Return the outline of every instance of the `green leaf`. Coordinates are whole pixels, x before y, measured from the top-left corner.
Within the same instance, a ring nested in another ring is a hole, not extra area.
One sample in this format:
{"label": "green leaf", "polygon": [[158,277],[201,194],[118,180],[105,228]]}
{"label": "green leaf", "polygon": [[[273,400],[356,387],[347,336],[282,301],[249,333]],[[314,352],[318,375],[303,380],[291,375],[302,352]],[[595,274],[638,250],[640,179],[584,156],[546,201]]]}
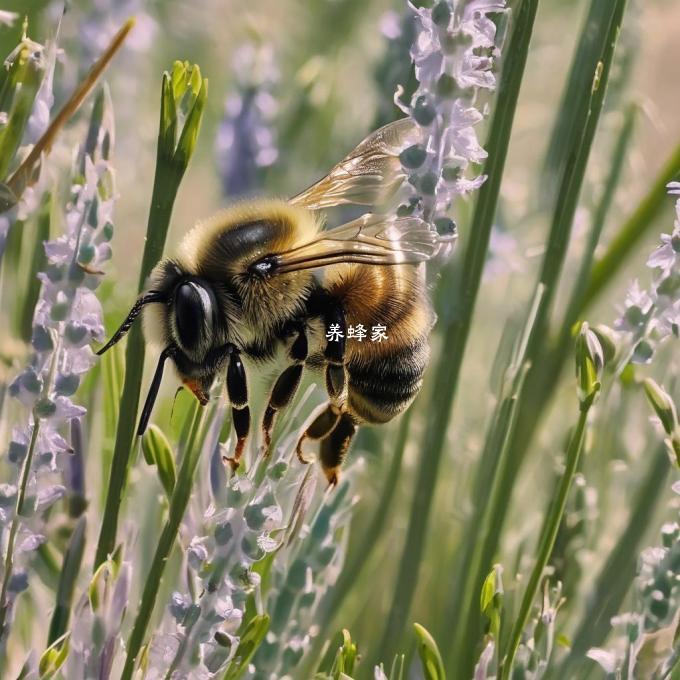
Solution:
{"label": "green leaf", "polygon": [[159,479],[169,499],[172,495],[176,481],[176,468],[172,448],[166,436],[158,426],[152,424],[148,428],[142,438],[142,449],[145,460],[150,465],[157,465]]}
{"label": "green leaf", "polygon": [[194,100],[181,132],[174,158],[175,165],[183,171],[187,166],[195,148],[199,132],[208,92],[208,80],[201,78],[198,66],[194,66],[190,86],[194,89],[196,77],[200,85],[200,89],[195,93]]}
{"label": "green leaf", "polygon": [[342,643],[338,649],[335,658],[330,674],[333,680],[341,680],[353,673],[357,657],[357,646],[352,642],[350,633],[344,628],[341,633]]}
{"label": "green leaf", "polygon": [[[563,130],[558,126],[554,133],[564,147],[557,177],[556,196],[546,250],[542,261],[539,282],[545,286],[545,292],[537,317],[537,323],[530,342],[530,357],[534,363],[533,370],[538,370],[536,360],[545,344],[549,313],[558,287],[571,236],[576,211],[596,130],[599,121],[620,27],[625,10],[627,0],[616,0],[608,3],[592,0],[589,13],[581,33],[581,49],[574,59],[563,101],[570,103],[561,111],[560,118],[564,117]],[[578,91],[572,94],[572,87]]]}
{"label": "green leaf", "polygon": [[560,175],[564,170],[573,151],[573,135],[578,133],[578,114],[588,108],[590,98],[595,88],[593,86],[597,79],[598,67],[601,75],[601,61],[602,47],[601,28],[610,21],[611,13],[610,4],[596,1],[590,3],[588,14],[583,25],[573,57],[566,86],[562,94],[562,101],[557,109],[558,113],[552,132],[544,166],[544,172],[539,174],[541,184],[539,196],[552,200],[558,187]]}
{"label": "green leaf", "polygon": [[[163,75],[157,160],[143,256],[138,281],[138,293],[143,291],[150,273],[162,256],[175,200],[193,148],[186,140],[184,150],[186,154],[180,166],[176,163],[174,142],[177,117],[177,99],[173,90],[174,85],[180,88],[185,68],[176,64],[172,72],[177,81],[172,83],[170,74]],[[111,464],[105,507],[94,563],[95,568],[107,559],[115,544],[121,501],[127,481],[131,453],[134,447],[135,430],[144,363],[146,346],[140,325],[136,323],[131,329],[127,339],[126,358],[126,368],[113,456]],[[196,100],[182,132],[195,141],[200,125],[208,87]]]}
{"label": "green leaf", "polygon": [[63,561],[56,599],[56,605],[53,613],[48,636],[48,644],[50,645],[63,636],[67,629],[76,585],[80,571],[86,540],[86,518],[84,514],[77,522],[70,539]]}
{"label": "green leaf", "polygon": [[496,641],[498,641],[500,632],[503,595],[502,573],[502,569],[501,565],[495,565],[486,578],[482,587],[480,602],[481,612],[489,619],[490,625],[490,632]]}
{"label": "green leaf", "polygon": [[[11,72],[10,80],[14,88],[11,107],[8,114],[8,122],[0,130],[0,178],[5,180],[11,163],[20,144],[45,70],[45,60],[43,54],[43,47],[25,37],[22,42],[9,58],[11,64],[10,68]],[[39,59],[33,57],[36,52],[41,55]]]}
{"label": "green leaf", "polygon": [[678,418],[675,405],[669,394],[657,383],[652,378],[646,378],[643,383],[645,392],[648,400],[662,424],[665,431],[668,435],[672,435],[678,428]]}
{"label": "green leaf", "polygon": [[263,640],[269,628],[270,618],[267,614],[257,616],[252,619],[245,632],[241,638],[234,657],[229,666],[222,680],[237,680],[246,669],[255,652]]}
{"label": "green leaf", "polygon": [[159,159],[163,159],[166,162],[170,162],[174,153],[176,138],[177,114],[172,84],[171,75],[166,72],[163,74],[161,91],[161,101],[158,146],[157,153]]}
{"label": "green leaf", "polygon": [[[441,479],[439,470],[446,447],[446,434],[459,381],[459,377],[487,255],[492,227],[494,223],[500,190],[521,83],[523,78],[538,0],[523,0],[515,13],[513,32],[503,52],[502,72],[486,147],[489,155],[482,171],[488,178],[480,189],[464,254],[462,276],[457,294],[461,304],[456,305],[455,318],[440,318],[439,324],[443,333],[442,344],[446,347],[437,366],[431,367],[434,380],[432,392],[436,395],[420,449],[429,453],[421,461],[415,485],[406,539],[399,562],[399,572],[389,615],[375,659],[393,658],[399,640],[407,623],[422,561],[436,483]],[[474,670],[460,667],[462,677],[469,678]],[[474,665],[469,648],[464,651],[470,664]]]}
{"label": "green leaf", "polygon": [[47,261],[45,253],[44,242],[49,240],[51,216],[51,193],[45,193],[37,218],[37,227],[24,297],[19,306],[20,311],[19,328],[22,339],[27,343],[31,342],[34,311],[38,300],[42,283],[38,277],[38,273],[45,270]]}
{"label": "green leaf", "polygon": [[422,662],[425,680],[445,680],[446,677],[442,659],[438,648],[434,640],[427,630],[419,624],[415,623],[414,628],[417,638],[417,649]]}
{"label": "green leaf", "polygon": [[70,633],[66,633],[49,646],[41,656],[38,664],[39,676],[42,680],[47,680],[55,676],[67,658],[70,648]]}

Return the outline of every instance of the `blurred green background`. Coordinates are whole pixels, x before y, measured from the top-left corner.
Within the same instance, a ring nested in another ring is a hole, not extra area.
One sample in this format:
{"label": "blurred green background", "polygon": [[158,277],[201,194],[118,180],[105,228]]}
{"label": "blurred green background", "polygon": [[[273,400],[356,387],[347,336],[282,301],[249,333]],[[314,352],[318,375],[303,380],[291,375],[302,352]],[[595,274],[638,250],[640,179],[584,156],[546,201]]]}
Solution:
{"label": "blurred green background", "polygon": [[[280,107],[272,123],[277,133],[278,159],[263,175],[261,194],[288,196],[298,192],[354,146],[376,123],[379,108],[390,110],[391,90],[375,76],[382,72],[388,41],[381,31],[392,13],[403,14],[403,2],[380,0],[253,0],[248,3],[214,0],[139,2],[72,2],[62,22],[60,44],[67,56],[56,94],[62,98],[78,75],[74,65],[84,68],[129,13],[139,17],[136,33],[107,73],[116,115],[116,166],[119,196],[112,261],[107,271],[104,305],[109,332],[133,301],[143,244],[155,159],[160,76],[177,59],[196,62],[210,81],[209,98],[198,147],[177,199],[168,243],[172,246],[190,226],[228,203],[222,192],[215,147],[226,99],[236,86],[233,57],[238,48],[251,42],[271,46],[280,77],[272,92]],[[448,629],[441,603],[453,577],[450,561],[469,512],[469,491],[494,399],[494,362],[505,319],[527,310],[549,225],[549,213],[543,206],[542,163],[587,3],[578,0],[544,0],[540,5],[503,182],[499,224],[507,238],[497,249],[481,290],[448,439],[448,449],[436,496],[412,619],[425,623],[441,641]],[[591,209],[599,196],[625,104],[632,101],[640,106],[639,120],[605,230],[604,243],[637,204],[680,135],[680,40],[680,3],[674,0],[647,0],[630,3],[608,98],[589,165],[564,277],[565,294],[573,280]],[[416,448],[429,415],[420,408],[415,417],[396,496],[384,533],[339,619],[365,645],[378,639],[391,601],[391,587],[401,554],[415,475],[420,460],[429,453]],[[514,556],[537,534],[553,482],[555,457],[565,436],[564,403],[573,404],[574,383],[565,380],[528,459],[511,507],[503,554],[511,586]],[[640,474],[626,464],[644,455],[647,413],[635,408],[619,434],[627,443],[620,460],[615,451],[598,473],[609,510],[601,540],[580,556],[586,584],[627,520],[627,499]],[[354,467],[354,491],[360,496],[353,522],[360,528],[372,517],[389,461],[396,424],[381,429],[366,431],[351,454],[354,460],[364,455],[365,465]],[[643,264],[662,231],[669,231],[674,209],[670,200],[659,223],[624,268],[616,284],[589,313],[589,322],[612,323],[631,277],[650,278]],[[29,35],[40,42],[53,37],[60,11],[57,5],[31,0],[2,3],[2,8],[28,14]],[[7,54],[16,43],[20,27],[0,29],[0,51]],[[67,131],[67,140],[80,139],[85,121],[81,120]],[[470,207],[459,207],[459,227],[464,236]],[[455,304],[456,290],[442,288],[443,305]],[[651,540],[658,534],[659,521],[649,525]],[[165,384],[164,394],[170,398],[176,385]],[[152,471],[140,470],[135,474],[153,476]],[[100,36],[101,44],[92,44],[92,36]],[[385,442],[381,456],[374,453]]]}

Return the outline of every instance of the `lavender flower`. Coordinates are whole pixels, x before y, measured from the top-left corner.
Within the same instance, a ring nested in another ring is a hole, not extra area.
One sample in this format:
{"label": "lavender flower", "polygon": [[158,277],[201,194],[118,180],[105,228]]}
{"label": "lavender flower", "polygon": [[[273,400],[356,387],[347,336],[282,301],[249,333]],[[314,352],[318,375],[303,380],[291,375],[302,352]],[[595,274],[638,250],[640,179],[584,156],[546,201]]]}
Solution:
{"label": "lavender flower", "polygon": [[271,615],[271,623],[267,637],[256,654],[254,662],[258,672],[254,677],[262,680],[281,677],[294,677],[296,669],[311,646],[314,628],[321,615],[320,604],[324,594],[332,587],[340,573],[344,560],[352,502],[349,492],[349,482],[343,482],[332,498],[327,498],[319,507],[312,521],[303,530],[297,544],[289,545],[289,554],[283,556],[272,576],[272,587],[267,599],[267,610]]}
{"label": "lavender flower", "polygon": [[662,545],[648,548],[641,553],[635,587],[636,610],[612,618],[612,625],[624,629],[625,634],[618,639],[612,649],[592,648],[587,655],[595,661],[609,674],[620,674],[624,668],[628,669],[628,677],[667,677],[678,657],[674,647],[674,635],[677,625],[677,615],[680,608],[680,526],[676,521],[662,526]]}
{"label": "lavender flower", "polygon": [[69,473],[65,458],[73,449],[64,435],[65,424],[84,415],[86,410],[72,400],[82,377],[94,363],[94,354],[88,345],[93,340],[101,340],[104,332],[100,305],[94,293],[102,273],[99,268],[111,255],[108,243],[112,235],[113,173],[109,156],[113,140],[111,104],[108,94],[102,93],[96,103],[88,137],[93,143],[78,150],[70,199],[66,209],[64,234],[45,244],[48,267],[39,275],[42,285],[33,320],[32,345],[34,352],[27,367],[10,384],[9,391],[29,412],[25,423],[14,427],[8,452],[9,460],[21,468],[19,488],[13,515],[8,511],[4,511],[5,528],[9,530],[2,595],[3,615],[13,599],[6,596],[12,578],[13,552],[17,534],[40,523],[37,516],[66,492],[64,485],[53,483],[54,473]]}
{"label": "lavender flower", "polygon": [[672,182],[667,185],[669,194],[679,196],[676,202],[676,216],[673,230],[671,234],[661,234],[662,245],[657,248],[650,256],[647,261],[647,265],[652,268],[661,270],[662,277],[668,277],[673,271],[677,269],[680,258],[680,182]]}
{"label": "lavender flower", "polygon": [[668,186],[669,194],[679,196],[675,204],[676,216],[671,234],[661,234],[661,245],[656,248],[647,260],[647,264],[654,272],[654,278],[648,289],[643,289],[637,279],[633,281],[627,293],[624,306],[619,309],[620,315],[613,326],[620,332],[622,344],[629,348],[624,354],[623,366],[629,359],[634,363],[649,363],[659,345],[669,339],[677,339],[680,335],[680,182],[670,182]]}
{"label": "lavender flower", "polygon": [[236,90],[226,100],[224,117],[218,131],[217,140],[217,159],[225,195],[231,198],[248,194],[258,189],[262,169],[271,166],[278,158],[275,133],[272,127],[279,105],[273,95],[279,77],[271,47],[248,44],[237,50],[232,61],[232,69],[236,78]]}
{"label": "lavender flower", "polygon": [[[317,469],[313,467],[301,467],[294,459],[294,445],[298,433],[287,433],[273,459],[251,465],[246,475],[233,475],[224,486],[214,486],[211,492],[212,500],[202,507],[199,493],[194,509],[184,521],[184,533],[188,538],[186,561],[189,583],[186,590],[174,592],[168,605],[165,623],[161,632],[152,640],[146,678],[213,677],[238,662],[239,635],[249,599],[254,598],[271,617],[268,635],[254,661],[259,677],[280,677],[296,666],[310,646],[310,634],[316,606],[324,592],[337,577],[344,553],[341,529],[348,521],[347,483],[324,501],[317,496],[316,510],[309,511],[313,502]],[[218,439],[225,408],[222,404],[216,413],[203,447],[210,471],[214,467],[210,459],[220,459],[228,447],[219,443]],[[254,569],[266,565],[268,588],[262,588],[262,568]],[[309,526],[305,523],[308,513],[313,518]]]}
{"label": "lavender flower", "polygon": [[86,19],[80,26],[80,44],[86,51],[86,61],[91,61],[105,50],[114,35],[129,17],[134,16],[136,21],[136,25],[127,42],[127,46],[135,52],[147,52],[154,43],[158,28],[156,21],[144,10],[145,1],[141,0],[94,0],[90,3],[91,9]]}
{"label": "lavender flower", "polygon": [[122,622],[128,603],[132,571],[132,565],[128,562],[119,563],[114,560],[109,560],[100,566],[94,575],[87,591],[77,603],[70,638],[71,651],[66,662],[66,677],[81,678],[98,678],[105,680],[110,677],[115,654],[118,649]]}
{"label": "lavender flower", "polygon": [[7,26],[12,26],[19,16],[18,12],[13,12],[5,10],[0,10],[0,25]]}
{"label": "lavender flower", "polygon": [[422,133],[421,142],[406,149],[400,157],[413,189],[410,201],[399,209],[403,213],[418,211],[444,233],[452,231],[456,226],[448,216],[455,199],[479,188],[487,177],[474,174],[474,165],[486,159],[486,153],[479,143],[475,127],[484,117],[477,104],[479,93],[484,90],[494,90],[495,78],[492,69],[498,50],[496,43],[496,27],[488,15],[505,11],[505,0],[440,0],[432,9],[411,7],[416,17],[416,33],[411,52],[419,85],[411,100],[411,105],[406,107],[399,101],[404,88],[398,88],[394,102],[415,121]]}

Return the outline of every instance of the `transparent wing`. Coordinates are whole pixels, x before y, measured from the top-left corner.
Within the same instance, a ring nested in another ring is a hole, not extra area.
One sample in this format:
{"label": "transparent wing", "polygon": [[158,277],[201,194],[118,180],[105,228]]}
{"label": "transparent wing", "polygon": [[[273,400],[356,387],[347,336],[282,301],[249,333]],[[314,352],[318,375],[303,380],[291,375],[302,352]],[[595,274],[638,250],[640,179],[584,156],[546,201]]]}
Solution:
{"label": "transparent wing", "polygon": [[386,200],[399,186],[405,177],[399,159],[400,152],[409,145],[418,142],[419,132],[416,125],[407,117],[386,125],[375,131],[365,139],[347,156],[334,166],[326,176],[310,187],[290,200],[292,204],[315,210],[343,204],[376,205]]}
{"label": "transparent wing", "polygon": [[288,251],[276,255],[275,273],[284,273],[342,263],[358,263],[382,265],[413,264],[429,260],[443,251],[447,250],[455,235],[440,235],[424,221],[415,217],[399,217],[367,213],[359,218],[330,230],[322,232],[311,241]]}

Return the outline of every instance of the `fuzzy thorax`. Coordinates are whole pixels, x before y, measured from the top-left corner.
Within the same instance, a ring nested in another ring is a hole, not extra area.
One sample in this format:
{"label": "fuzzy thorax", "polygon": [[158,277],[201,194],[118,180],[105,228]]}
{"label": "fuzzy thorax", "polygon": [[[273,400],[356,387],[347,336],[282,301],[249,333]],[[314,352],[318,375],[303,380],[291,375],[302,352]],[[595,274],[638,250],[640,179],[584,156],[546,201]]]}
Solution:
{"label": "fuzzy thorax", "polygon": [[[225,335],[232,341],[239,341],[248,328],[258,328],[265,334],[283,321],[303,312],[303,301],[313,281],[313,275],[306,271],[289,273],[263,280],[252,277],[249,266],[266,255],[284,252],[308,242],[321,229],[322,224],[312,212],[277,199],[266,199],[238,203],[197,224],[182,239],[171,259],[162,260],[151,273],[149,289],[171,292],[178,279],[189,276],[200,278],[211,285],[219,301],[220,312],[226,323]],[[174,334],[167,305],[153,303],[145,308],[143,318],[145,336],[148,342],[159,347],[167,346]]]}

